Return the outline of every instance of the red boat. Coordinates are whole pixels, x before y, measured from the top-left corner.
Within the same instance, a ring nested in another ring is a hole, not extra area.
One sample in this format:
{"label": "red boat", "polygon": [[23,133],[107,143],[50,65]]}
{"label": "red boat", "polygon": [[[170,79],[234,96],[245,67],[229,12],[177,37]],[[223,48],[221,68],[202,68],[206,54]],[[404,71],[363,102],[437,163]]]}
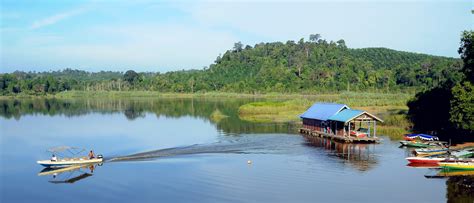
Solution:
{"label": "red boat", "polygon": [[367,133],[363,132],[355,131],[350,131],[350,133],[351,135],[356,137],[361,138],[367,137]]}
{"label": "red boat", "polygon": [[418,138],[417,134],[405,134],[404,136],[404,140],[409,141],[413,141],[417,139],[415,138]]}
{"label": "red boat", "polygon": [[404,140],[409,141],[415,141],[415,139],[410,137],[406,137],[405,135]]}
{"label": "red boat", "polygon": [[431,165],[432,164],[436,164],[436,165],[441,161],[447,160],[446,159],[445,157],[407,157],[406,160],[407,160],[411,163],[420,164],[427,164]]}

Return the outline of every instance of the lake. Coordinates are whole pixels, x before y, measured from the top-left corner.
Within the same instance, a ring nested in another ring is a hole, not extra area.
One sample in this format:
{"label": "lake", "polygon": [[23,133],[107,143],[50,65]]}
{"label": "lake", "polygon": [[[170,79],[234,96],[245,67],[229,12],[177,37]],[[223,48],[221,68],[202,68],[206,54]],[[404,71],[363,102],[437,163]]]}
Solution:
{"label": "lake", "polygon": [[[362,202],[441,202],[451,201],[474,202],[473,176],[442,178],[425,178],[438,172],[432,169],[408,167],[405,159],[410,153],[409,149],[399,148],[399,143],[384,136],[381,144],[342,144],[319,138],[305,137],[297,133],[298,124],[254,123],[241,120],[238,115],[238,106],[260,99],[189,98],[163,98],[159,99],[144,98],[138,99],[44,99],[0,100],[0,125],[1,129],[0,150],[0,202],[111,202],[115,201],[138,202]],[[62,145],[82,147],[103,155],[107,160],[103,165],[50,175],[40,175],[43,169],[36,161],[50,158],[48,148]],[[219,118],[210,117],[216,109],[229,117]]]}

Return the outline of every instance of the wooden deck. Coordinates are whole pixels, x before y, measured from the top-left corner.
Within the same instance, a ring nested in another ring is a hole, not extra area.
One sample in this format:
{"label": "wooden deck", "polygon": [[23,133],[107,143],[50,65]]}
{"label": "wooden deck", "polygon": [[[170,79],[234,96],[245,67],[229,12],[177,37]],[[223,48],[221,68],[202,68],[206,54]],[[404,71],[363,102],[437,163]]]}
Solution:
{"label": "wooden deck", "polygon": [[376,137],[369,137],[359,138],[351,136],[343,136],[326,133],[305,128],[300,128],[299,132],[303,134],[304,134],[317,137],[328,138],[332,140],[349,143],[377,143],[381,140],[380,139]]}

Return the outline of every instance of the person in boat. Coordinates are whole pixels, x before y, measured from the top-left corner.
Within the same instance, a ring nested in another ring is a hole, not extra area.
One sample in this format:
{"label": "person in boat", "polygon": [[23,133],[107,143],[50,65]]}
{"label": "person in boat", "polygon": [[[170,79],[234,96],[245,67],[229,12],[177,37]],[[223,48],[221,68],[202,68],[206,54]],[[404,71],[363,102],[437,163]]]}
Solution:
{"label": "person in boat", "polygon": [[94,159],[95,158],[95,154],[94,154],[93,150],[90,150],[89,155],[88,153],[89,159]]}
{"label": "person in boat", "polygon": [[56,160],[57,162],[57,157],[53,154],[51,158],[51,161],[55,162]]}

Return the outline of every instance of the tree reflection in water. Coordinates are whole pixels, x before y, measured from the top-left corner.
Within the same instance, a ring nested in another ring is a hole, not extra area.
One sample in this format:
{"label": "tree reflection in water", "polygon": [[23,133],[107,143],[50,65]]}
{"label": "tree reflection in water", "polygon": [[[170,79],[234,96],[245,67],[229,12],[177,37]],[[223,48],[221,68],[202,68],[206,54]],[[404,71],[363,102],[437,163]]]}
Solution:
{"label": "tree reflection in water", "polygon": [[[123,113],[128,120],[134,120],[142,118],[149,114],[154,114],[159,117],[177,118],[187,116],[207,120],[215,125],[223,134],[230,135],[244,133],[295,133],[294,124],[286,123],[254,123],[240,120],[238,116],[238,108],[245,103],[252,102],[261,99],[251,98],[146,98],[94,99],[56,99],[37,98],[33,99],[0,99],[0,116],[9,119],[13,118],[19,120],[22,116],[27,115],[64,116],[68,117],[83,116],[92,113],[108,114],[119,113]],[[217,110],[228,117],[220,120],[210,119],[212,113]]]}
{"label": "tree reflection in water", "polygon": [[447,188],[447,198],[448,202],[467,202],[471,203],[474,202],[474,175],[469,175],[471,176],[457,176],[449,177],[446,182]]}

